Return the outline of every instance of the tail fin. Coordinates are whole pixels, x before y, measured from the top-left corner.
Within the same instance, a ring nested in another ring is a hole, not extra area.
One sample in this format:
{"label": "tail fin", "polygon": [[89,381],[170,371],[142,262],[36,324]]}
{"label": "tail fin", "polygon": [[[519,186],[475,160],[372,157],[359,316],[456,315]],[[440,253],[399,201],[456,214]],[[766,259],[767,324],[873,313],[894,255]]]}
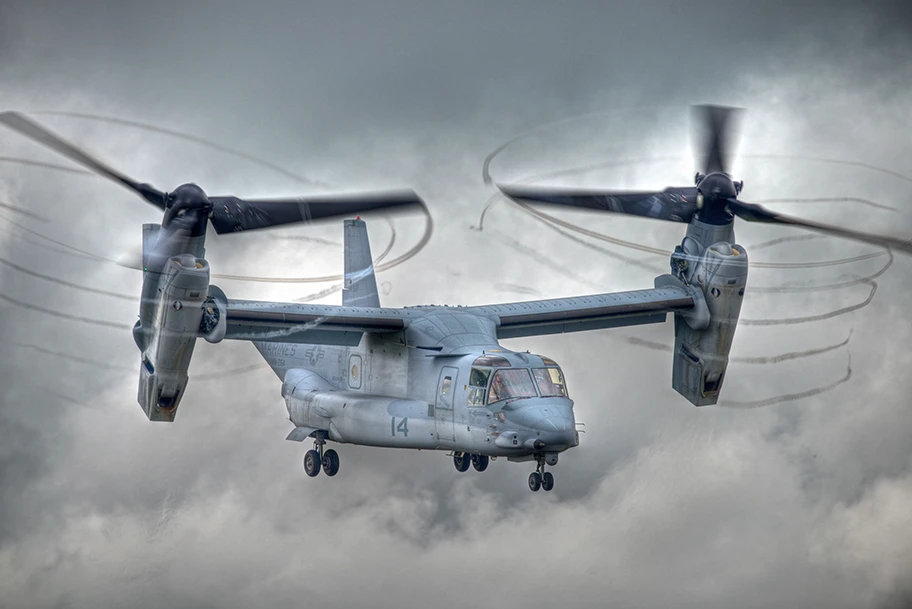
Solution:
{"label": "tail fin", "polygon": [[345,255],[344,270],[345,276],[342,294],[344,306],[372,307],[380,308],[379,296],[374,271],[366,225],[363,220],[344,220],[344,245]]}

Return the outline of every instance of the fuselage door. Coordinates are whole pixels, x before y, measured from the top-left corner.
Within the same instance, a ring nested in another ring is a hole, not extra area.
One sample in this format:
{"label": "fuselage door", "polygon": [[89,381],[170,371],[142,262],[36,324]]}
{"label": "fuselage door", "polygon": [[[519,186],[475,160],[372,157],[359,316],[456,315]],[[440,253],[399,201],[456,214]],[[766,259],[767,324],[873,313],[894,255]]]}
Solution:
{"label": "fuselage door", "polygon": [[438,442],[455,442],[454,409],[458,370],[456,367],[446,366],[441,371],[438,382],[438,388],[435,409],[435,416]]}

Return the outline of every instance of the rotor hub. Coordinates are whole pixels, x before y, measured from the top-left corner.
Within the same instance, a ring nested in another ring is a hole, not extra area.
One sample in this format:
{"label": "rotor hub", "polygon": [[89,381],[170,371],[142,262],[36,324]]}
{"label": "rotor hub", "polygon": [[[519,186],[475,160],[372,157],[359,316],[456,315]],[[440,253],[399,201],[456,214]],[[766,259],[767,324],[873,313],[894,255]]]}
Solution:
{"label": "rotor hub", "polygon": [[704,176],[697,184],[697,189],[705,198],[712,199],[725,199],[734,198],[738,195],[740,190],[732,179],[726,174],[718,172]]}
{"label": "rotor hub", "polygon": [[180,186],[167,195],[167,208],[188,209],[205,209],[211,206],[209,199],[204,190],[197,185],[192,183],[188,183]]}

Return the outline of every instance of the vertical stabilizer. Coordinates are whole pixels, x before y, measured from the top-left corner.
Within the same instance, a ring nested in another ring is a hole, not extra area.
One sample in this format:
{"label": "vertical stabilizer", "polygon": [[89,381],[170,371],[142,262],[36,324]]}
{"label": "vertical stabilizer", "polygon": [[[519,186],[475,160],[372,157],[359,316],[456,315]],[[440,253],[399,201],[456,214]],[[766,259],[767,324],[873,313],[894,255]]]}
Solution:
{"label": "vertical stabilizer", "polygon": [[363,220],[344,220],[344,272],[345,276],[342,294],[343,305],[348,306],[371,307],[380,307],[379,296],[374,271],[367,231],[366,224]]}

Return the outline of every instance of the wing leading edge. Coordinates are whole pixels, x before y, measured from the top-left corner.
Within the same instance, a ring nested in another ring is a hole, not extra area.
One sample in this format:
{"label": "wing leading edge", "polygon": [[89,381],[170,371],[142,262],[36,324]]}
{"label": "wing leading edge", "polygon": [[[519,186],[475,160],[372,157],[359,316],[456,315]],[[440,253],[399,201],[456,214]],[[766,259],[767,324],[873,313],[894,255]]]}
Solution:
{"label": "wing leading edge", "polygon": [[532,301],[464,308],[466,312],[482,315],[498,319],[497,335],[499,339],[582,331],[664,322],[668,312],[691,310],[694,306],[694,298],[682,287],[663,287],[659,288],[558,299]]}
{"label": "wing leading edge", "polygon": [[408,324],[398,309],[392,309],[266,302],[260,301],[228,300],[226,316],[226,339],[292,343],[357,346],[364,332],[386,333],[403,331]]}
{"label": "wing leading edge", "polygon": [[449,311],[489,318],[495,322],[497,339],[583,331],[664,322],[668,312],[689,311],[695,307],[694,297],[682,286],[665,284],[660,288],[555,299],[467,307],[423,307],[403,309],[320,305],[238,300],[226,300],[226,339],[292,343],[356,346],[364,333],[395,333],[405,331],[413,319],[439,311]]}

